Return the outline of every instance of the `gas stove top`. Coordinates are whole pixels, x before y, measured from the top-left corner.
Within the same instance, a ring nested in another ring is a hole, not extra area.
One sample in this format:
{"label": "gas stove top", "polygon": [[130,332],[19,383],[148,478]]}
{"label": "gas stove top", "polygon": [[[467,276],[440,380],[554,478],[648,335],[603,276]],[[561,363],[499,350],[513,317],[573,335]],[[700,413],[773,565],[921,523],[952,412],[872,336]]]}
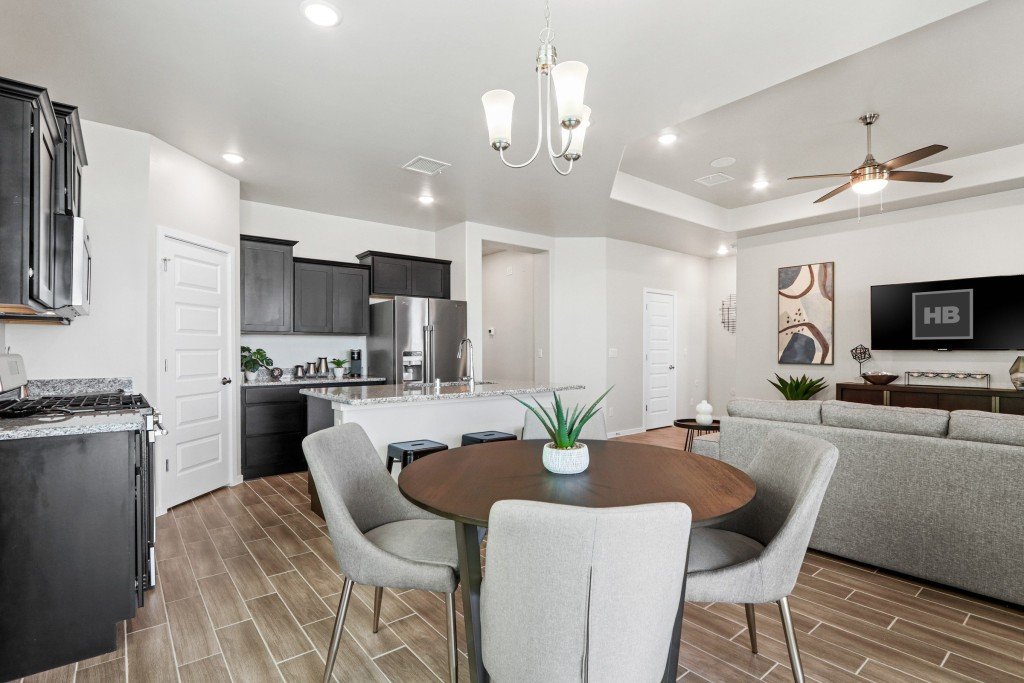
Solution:
{"label": "gas stove top", "polygon": [[20,418],[45,415],[63,415],[97,413],[105,413],[130,410],[141,410],[150,408],[148,401],[140,394],[130,394],[121,392],[60,396],[48,396],[19,399],[0,400],[0,418]]}

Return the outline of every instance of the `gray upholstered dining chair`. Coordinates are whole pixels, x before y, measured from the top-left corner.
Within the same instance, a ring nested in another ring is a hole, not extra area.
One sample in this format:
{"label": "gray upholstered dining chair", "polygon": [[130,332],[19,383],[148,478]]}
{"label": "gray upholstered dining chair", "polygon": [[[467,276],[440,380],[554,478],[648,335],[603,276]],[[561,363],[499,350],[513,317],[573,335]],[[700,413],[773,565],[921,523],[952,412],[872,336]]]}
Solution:
{"label": "gray upholstered dining chair", "polygon": [[780,429],[771,432],[746,470],[758,487],[753,501],[736,515],[713,528],[698,528],[692,532],[686,597],[689,601],[742,603],[745,607],[752,652],[757,652],[754,604],[778,603],[795,682],[804,680],[787,597],[793,590],[817,517],[818,511],[838,458],[837,447],[820,439]]}
{"label": "gray upholstered dining chair", "polygon": [[345,578],[323,680],[329,682],[336,659],[353,584],[358,583],[376,587],[373,631],[377,632],[383,588],[418,589],[444,593],[446,597],[449,675],[452,683],[457,680],[457,662],[454,593],[458,584],[458,559],[454,523],[418,508],[403,497],[362,428],[354,423],[327,428],[307,436],[302,443],[309,470],[317,488],[337,560]]}
{"label": "gray upholstered dining chair", "polygon": [[[608,440],[604,414],[604,410],[600,410],[586,423],[581,431],[580,438],[586,440]],[[526,411],[522,439],[550,439],[548,434],[537,417],[531,411]]]}
{"label": "gray upholstered dining chair", "polygon": [[486,570],[481,589],[481,643],[484,666],[496,681],[589,681],[662,680],[681,596],[691,518],[690,508],[682,503],[662,503],[627,507],[595,509],[507,499],[494,504],[490,511]]}

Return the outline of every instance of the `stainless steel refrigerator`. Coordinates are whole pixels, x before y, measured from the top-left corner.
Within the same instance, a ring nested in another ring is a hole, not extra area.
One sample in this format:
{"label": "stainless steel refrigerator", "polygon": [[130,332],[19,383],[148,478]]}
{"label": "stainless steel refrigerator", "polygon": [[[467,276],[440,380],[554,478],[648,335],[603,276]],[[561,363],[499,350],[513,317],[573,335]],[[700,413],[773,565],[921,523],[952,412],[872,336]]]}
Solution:
{"label": "stainless steel refrigerator", "polygon": [[433,382],[436,378],[443,382],[458,381],[468,375],[465,353],[461,359],[457,357],[460,343],[467,335],[466,302],[446,299],[431,299],[399,296],[391,300],[371,305],[370,335],[367,339],[367,375],[385,377],[389,383],[416,382]]}

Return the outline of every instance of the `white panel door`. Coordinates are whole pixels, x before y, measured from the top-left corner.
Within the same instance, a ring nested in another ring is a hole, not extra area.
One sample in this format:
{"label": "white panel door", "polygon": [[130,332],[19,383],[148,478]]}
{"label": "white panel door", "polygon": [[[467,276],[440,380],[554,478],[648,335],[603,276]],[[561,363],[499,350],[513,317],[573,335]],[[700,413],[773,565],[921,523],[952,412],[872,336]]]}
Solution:
{"label": "white panel door", "polygon": [[160,348],[162,359],[159,408],[168,434],[160,440],[162,506],[168,508],[230,483],[232,458],[231,453],[230,420],[233,367],[229,336],[230,315],[229,256],[225,253],[164,235],[161,246]]}
{"label": "white panel door", "polygon": [[675,295],[671,293],[644,291],[644,400],[645,404],[644,423],[645,430],[670,426],[676,418],[676,387],[675,364],[676,342]]}

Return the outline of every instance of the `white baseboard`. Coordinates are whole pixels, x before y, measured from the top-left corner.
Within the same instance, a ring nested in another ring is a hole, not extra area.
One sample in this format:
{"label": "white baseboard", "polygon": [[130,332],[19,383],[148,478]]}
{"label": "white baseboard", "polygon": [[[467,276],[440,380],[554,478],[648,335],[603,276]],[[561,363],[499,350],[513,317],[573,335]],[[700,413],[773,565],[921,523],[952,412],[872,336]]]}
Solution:
{"label": "white baseboard", "polygon": [[616,437],[637,434],[642,433],[645,431],[643,427],[636,427],[611,432],[607,435],[610,437]]}

